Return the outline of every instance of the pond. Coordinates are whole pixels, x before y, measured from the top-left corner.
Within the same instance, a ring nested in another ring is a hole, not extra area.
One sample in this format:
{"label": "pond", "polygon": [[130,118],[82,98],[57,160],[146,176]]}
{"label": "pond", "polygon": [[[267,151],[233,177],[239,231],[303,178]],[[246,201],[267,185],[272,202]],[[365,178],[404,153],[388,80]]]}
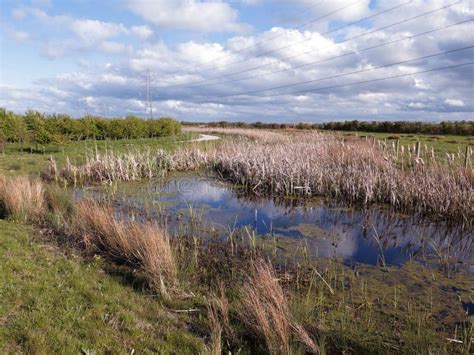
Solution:
{"label": "pond", "polygon": [[119,211],[127,211],[129,218],[146,218],[160,221],[171,233],[179,233],[182,226],[198,221],[199,227],[192,232],[199,230],[202,235],[212,233],[224,237],[236,230],[245,229],[263,238],[274,238],[282,248],[293,249],[303,247],[312,257],[333,257],[346,263],[401,265],[409,260],[414,259],[431,264],[443,261],[456,264],[473,271],[474,233],[471,227],[453,226],[392,212],[388,209],[380,206],[363,209],[341,207],[320,199],[276,199],[249,197],[237,188],[210,176],[195,174],[176,174],[160,180],[143,183],[121,183],[111,188],[86,188],[75,191],[78,198],[86,196],[110,200]]}

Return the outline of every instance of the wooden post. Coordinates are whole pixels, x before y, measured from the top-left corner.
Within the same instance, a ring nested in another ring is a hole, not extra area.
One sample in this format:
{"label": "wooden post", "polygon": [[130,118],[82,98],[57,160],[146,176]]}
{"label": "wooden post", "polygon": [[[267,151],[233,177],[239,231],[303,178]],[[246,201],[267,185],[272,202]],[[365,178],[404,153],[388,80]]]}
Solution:
{"label": "wooden post", "polygon": [[416,142],[415,150],[416,158],[417,159],[419,159],[420,153],[420,142]]}

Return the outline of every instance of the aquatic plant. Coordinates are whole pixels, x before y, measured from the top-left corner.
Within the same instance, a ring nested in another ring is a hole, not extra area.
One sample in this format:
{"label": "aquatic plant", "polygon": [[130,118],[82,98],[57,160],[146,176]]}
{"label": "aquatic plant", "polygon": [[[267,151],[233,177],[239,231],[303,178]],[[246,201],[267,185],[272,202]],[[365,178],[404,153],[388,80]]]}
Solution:
{"label": "aquatic plant", "polygon": [[378,144],[354,138],[344,141],[339,137],[314,133],[305,133],[274,142],[256,141],[241,142],[237,141],[225,142],[218,150],[213,168],[226,180],[244,187],[248,192],[263,195],[295,195],[328,196],[347,203],[369,204],[374,202],[387,203],[399,210],[435,215],[441,217],[468,221],[473,218],[474,204],[474,179],[471,169],[440,164],[422,164],[415,156],[407,157],[407,161],[403,169],[393,154],[382,149]]}
{"label": "aquatic plant", "polygon": [[197,170],[205,166],[209,161],[209,154],[199,149],[186,148],[188,149],[179,149],[173,152],[169,152],[164,150],[158,150],[153,152],[149,150],[143,151],[132,151],[118,155],[111,150],[102,155],[98,153],[87,155],[85,163],[79,166],[72,164],[68,160],[65,166],[58,171],[55,160],[50,159],[50,171],[46,174],[49,179],[61,180],[72,184],[97,182],[102,183],[110,183],[116,181],[133,181],[163,176],[166,172],[175,171],[180,171]]}

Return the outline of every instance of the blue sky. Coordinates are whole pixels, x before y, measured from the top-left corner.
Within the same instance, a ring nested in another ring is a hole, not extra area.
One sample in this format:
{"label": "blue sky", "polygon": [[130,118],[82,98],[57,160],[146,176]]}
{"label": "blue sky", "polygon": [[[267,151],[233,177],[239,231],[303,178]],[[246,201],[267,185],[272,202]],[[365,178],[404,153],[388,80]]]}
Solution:
{"label": "blue sky", "polygon": [[[421,0],[370,1],[366,0],[248,0],[234,1],[212,0],[116,0],[95,1],[84,0],[0,0],[0,62],[0,106],[20,113],[29,108],[49,113],[58,112],[79,116],[86,113],[113,116],[135,115],[146,116],[144,73],[148,70],[152,73],[152,95],[155,114],[191,121],[229,120],[234,121],[311,122],[351,119],[384,120],[474,120],[474,72],[474,48],[474,12],[473,1]],[[452,68],[427,72],[433,68]],[[397,78],[380,80],[392,76]]]}

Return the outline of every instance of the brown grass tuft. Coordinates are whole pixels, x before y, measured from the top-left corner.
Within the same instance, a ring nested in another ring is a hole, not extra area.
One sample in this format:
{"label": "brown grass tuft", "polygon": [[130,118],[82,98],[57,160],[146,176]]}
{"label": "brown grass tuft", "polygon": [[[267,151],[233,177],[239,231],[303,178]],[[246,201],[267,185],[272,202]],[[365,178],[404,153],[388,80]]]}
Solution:
{"label": "brown grass tuft", "polygon": [[240,316],[242,320],[252,329],[255,334],[263,338],[270,352],[283,353],[287,354],[290,353],[290,337],[293,333],[310,351],[317,353],[319,349],[303,328],[303,327],[296,323],[291,314],[286,297],[282,288],[277,279],[273,268],[263,261],[255,262],[251,278],[248,283],[244,286]]}
{"label": "brown grass tuft", "polygon": [[44,189],[43,185],[40,181],[30,179],[26,177],[15,177],[11,178],[7,177],[0,177],[0,201],[2,202],[4,211],[8,217],[18,220],[35,220],[41,217],[45,203],[44,194]]}
{"label": "brown grass tuft", "polygon": [[170,288],[174,288],[177,284],[177,271],[174,257],[168,236],[154,223],[122,222],[115,217],[112,208],[91,200],[82,200],[77,207],[77,219],[79,228],[83,231],[86,244],[115,258],[140,267],[147,277],[152,287],[163,294],[167,294]]}

